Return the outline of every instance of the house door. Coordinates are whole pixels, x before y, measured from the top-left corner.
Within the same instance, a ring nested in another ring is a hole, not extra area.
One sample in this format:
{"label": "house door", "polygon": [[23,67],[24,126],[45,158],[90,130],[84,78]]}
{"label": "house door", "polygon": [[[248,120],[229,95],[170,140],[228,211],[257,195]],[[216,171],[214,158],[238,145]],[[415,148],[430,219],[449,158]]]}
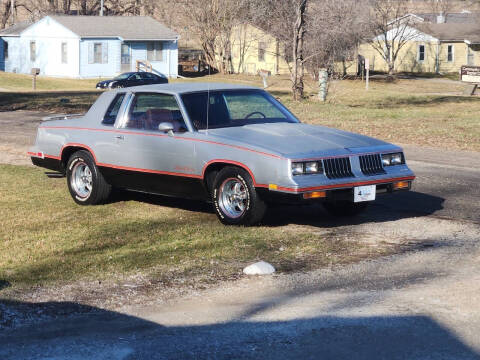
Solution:
{"label": "house door", "polygon": [[131,53],[130,46],[127,44],[122,44],[121,47],[121,72],[127,72],[131,71]]}
{"label": "house door", "polygon": [[467,48],[467,65],[470,66],[474,66],[474,53],[469,45]]}

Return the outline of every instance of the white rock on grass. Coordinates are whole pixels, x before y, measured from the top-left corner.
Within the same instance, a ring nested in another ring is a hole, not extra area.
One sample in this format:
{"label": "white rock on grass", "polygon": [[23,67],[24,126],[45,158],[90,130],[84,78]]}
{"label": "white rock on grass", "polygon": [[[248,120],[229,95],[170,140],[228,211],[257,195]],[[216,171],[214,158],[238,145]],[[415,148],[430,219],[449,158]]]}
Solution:
{"label": "white rock on grass", "polygon": [[275,272],[275,268],[270,264],[264,261],[260,261],[260,262],[255,263],[248,266],[243,269],[243,273],[247,275],[266,275],[271,274]]}

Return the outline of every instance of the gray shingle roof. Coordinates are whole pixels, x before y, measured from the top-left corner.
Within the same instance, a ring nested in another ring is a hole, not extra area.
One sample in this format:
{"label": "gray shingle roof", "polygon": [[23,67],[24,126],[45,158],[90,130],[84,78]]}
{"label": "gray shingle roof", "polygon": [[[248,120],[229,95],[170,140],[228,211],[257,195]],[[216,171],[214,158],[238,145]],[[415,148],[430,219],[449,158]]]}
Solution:
{"label": "gray shingle roof", "polygon": [[[468,13],[447,13],[445,16],[445,22],[448,23],[464,23],[462,24],[476,23],[480,20],[480,13],[476,12],[470,12]],[[437,23],[437,16],[440,14],[430,13],[416,13],[416,15],[424,19],[425,21],[433,23]]]}
{"label": "gray shingle roof", "polygon": [[179,35],[159,22],[148,16],[59,16],[55,15],[50,17],[81,37],[120,37],[125,40],[174,40],[179,38]]}
{"label": "gray shingle roof", "polygon": [[5,29],[1,30],[0,31],[0,36],[19,36],[22,31],[32,24],[31,22],[25,21],[24,22],[20,22],[13,25]]}
{"label": "gray shingle roof", "polygon": [[462,41],[466,40],[477,44],[480,39],[480,24],[476,23],[474,24],[448,23],[441,23],[437,24],[429,23],[420,23],[413,26],[417,28],[421,31],[434,37],[442,41]]}

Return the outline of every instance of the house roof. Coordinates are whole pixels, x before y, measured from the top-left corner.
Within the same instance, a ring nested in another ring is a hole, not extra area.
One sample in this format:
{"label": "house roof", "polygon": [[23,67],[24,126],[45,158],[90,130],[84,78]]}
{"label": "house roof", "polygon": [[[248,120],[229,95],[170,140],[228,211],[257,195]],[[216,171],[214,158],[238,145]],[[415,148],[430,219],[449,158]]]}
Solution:
{"label": "house roof", "polygon": [[179,34],[168,28],[161,23],[148,16],[59,16],[55,15],[50,17],[81,37],[120,37],[124,40],[175,40],[179,38]]}
{"label": "house roof", "polygon": [[31,25],[33,23],[26,21],[22,22],[19,22],[5,29],[1,30],[0,31],[0,36],[19,36],[21,32]]}
{"label": "house roof", "polygon": [[[463,12],[461,13],[447,13],[445,16],[445,23],[460,23],[465,24],[474,23],[478,22],[480,17],[480,13],[476,12]],[[422,18],[425,22],[437,23],[437,18],[439,14],[435,13],[416,13],[415,15]]]}
{"label": "house roof", "polygon": [[437,24],[431,23],[421,23],[413,25],[413,26],[424,33],[428,34],[436,38],[441,41],[467,41],[473,43],[480,43],[480,24],[476,23],[467,24],[461,23],[441,23]]}

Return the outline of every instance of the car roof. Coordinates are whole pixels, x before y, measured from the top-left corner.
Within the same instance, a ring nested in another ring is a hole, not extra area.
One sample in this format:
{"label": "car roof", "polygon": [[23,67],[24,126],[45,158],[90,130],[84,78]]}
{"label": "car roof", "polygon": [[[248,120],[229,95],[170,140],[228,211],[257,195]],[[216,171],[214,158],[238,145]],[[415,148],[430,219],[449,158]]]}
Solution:
{"label": "car roof", "polygon": [[[238,90],[242,89],[259,90],[260,88],[251,86],[235,84],[223,83],[199,82],[184,82],[180,83],[173,83],[163,84],[147,85],[131,87],[127,89],[136,92],[162,92],[172,94],[180,94],[185,93],[205,91],[228,90]],[[121,89],[124,91],[126,89]]]}

